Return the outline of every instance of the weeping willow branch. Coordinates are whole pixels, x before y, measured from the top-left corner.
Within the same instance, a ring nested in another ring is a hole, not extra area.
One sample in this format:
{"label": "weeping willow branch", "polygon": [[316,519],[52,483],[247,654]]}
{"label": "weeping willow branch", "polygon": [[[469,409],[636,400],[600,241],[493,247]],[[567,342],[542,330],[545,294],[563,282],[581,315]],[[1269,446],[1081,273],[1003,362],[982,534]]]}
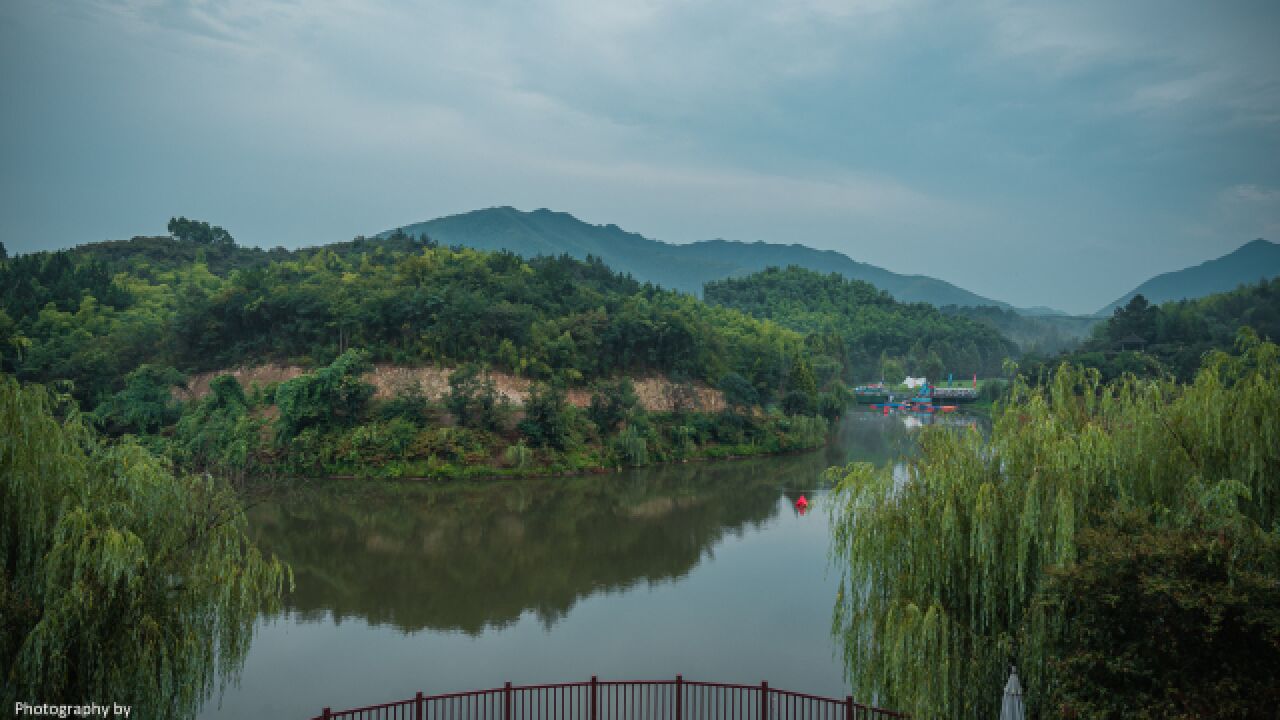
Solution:
{"label": "weeping willow branch", "polygon": [[1170,527],[1191,522],[1247,523],[1269,531],[1280,517],[1280,356],[1276,345],[1245,337],[1239,356],[1211,355],[1191,385],[1127,378],[1104,386],[1096,373],[1064,365],[1041,387],[1018,382],[1007,405],[997,411],[989,442],[976,433],[929,429],[922,435],[920,455],[903,472],[857,464],[843,469],[834,495],[832,556],[843,574],[832,627],[843,646],[847,673],[857,695],[928,717],[994,716],[1009,656],[1015,656],[1028,687],[1028,700],[1035,712],[1055,681],[1048,668],[1048,652],[1065,623],[1059,606],[1036,601],[1049,568],[1071,566],[1076,560],[1078,535],[1116,507],[1133,508]]}
{"label": "weeping willow branch", "polygon": [[38,697],[42,702],[79,704],[107,698],[132,706],[140,717],[189,717],[216,688],[237,674],[259,612],[274,605],[291,579],[288,570],[275,560],[262,557],[246,536],[243,512],[231,488],[207,476],[176,479],[162,463],[135,444],[103,445],[74,411],[60,421],[54,411],[57,400],[41,387],[24,387],[0,375],[0,572],[0,703]]}

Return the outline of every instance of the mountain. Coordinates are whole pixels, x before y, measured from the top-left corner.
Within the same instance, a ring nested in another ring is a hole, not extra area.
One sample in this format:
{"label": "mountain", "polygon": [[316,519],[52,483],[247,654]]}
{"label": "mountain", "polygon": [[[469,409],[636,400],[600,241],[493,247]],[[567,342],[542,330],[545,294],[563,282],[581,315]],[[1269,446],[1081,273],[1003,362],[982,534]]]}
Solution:
{"label": "mountain", "polygon": [[1193,299],[1232,290],[1243,284],[1253,284],[1261,280],[1280,276],[1280,244],[1259,238],[1222,257],[1182,270],[1157,275],[1098,311],[1097,316],[1111,316],[1116,308],[1124,306],[1137,294],[1141,294],[1152,304],[1185,299]]}
{"label": "mountain", "polygon": [[[918,275],[901,275],[870,264],[858,262],[838,252],[818,250],[797,244],[787,245],[759,242],[747,243],[720,239],[680,245],[653,240],[612,225],[590,225],[567,213],[555,212],[546,209],[524,212],[510,207],[497,207],[450,216],[397,228],[413,237],[424,233],[442,245],[458,245],[487,250],[508,250],[522,256],[569,254],[575,258],[598,257],[614,270],[668,288],[701,295],[704,282],[744,276],[771,267],[797,266],[824,273],[836,272],[848,278],[867,281],[903,302],[927,302],[935,305],[990,306],[1009,308],[1008,304],[992,300],[934,278]],[[379,238],[391,237],[396,231],[386,231]]]}

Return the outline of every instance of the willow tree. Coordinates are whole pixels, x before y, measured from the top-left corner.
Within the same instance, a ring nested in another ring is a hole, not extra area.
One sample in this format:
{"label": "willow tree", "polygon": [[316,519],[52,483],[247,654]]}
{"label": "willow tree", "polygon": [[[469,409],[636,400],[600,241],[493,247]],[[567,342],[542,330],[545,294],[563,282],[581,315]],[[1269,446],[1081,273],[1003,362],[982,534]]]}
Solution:
{"label": "willow tree", "polygon": [[[1035,712],[1053,681],[1048,661],[1055,640],[1070,630],[1060,606],[1036,601],[1050,567],[1070,567],[1077,558],[1077,536],[1119,508],[1142,513],[1155,524],[1175,528],[1208,516],[1223,524],[1243,524],[1274,537],[1280,515],[1280,357],[1276,346],[1242,334],[1239,356],[1211,355],[1191,385],[1127,378],[1105,386],[1097,373],[1063,365],[1044,387],[1015,383],[1010,401],[998,411],[988,441],[973,430],[963,435],[939,430],[923,433],[919,456],[900,473],[856,463],[841,470],[833,507],[833,556],[843,574],[832,627],[843,643],[847,672],[858,695],[929,717],[994,716],[1009,661],[1015,659],[1028,687],[1028,699]],[[1257,558],[1241,546],[1231,561],[1244,564]],[[1264,570],[1280,578],[1275,565]]]}
{"label": "willow tree", "polygon": [[0,376],[0,597],[0,699],[7,706],[17,700],[72,704],[108,700],[133,706],[135,717],[190,717],[219,684],[234,675],[243,659],[258,611],[277,602],[289,575],[277,560],[263,558],[246,537],[242,507],[225,484],[206,477],[175,478],[166,465],[131,443],[105,444],[75,410],[39,386],[22,387],[11,378]]}

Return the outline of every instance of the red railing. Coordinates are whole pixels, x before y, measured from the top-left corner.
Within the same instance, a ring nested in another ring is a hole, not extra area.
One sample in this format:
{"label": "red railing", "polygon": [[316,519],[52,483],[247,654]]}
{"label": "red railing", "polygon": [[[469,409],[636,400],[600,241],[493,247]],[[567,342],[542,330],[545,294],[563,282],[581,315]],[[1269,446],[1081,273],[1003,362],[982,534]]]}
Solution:
{"label": "red railing", "polygon": [[651,681],[600,681],[594,676],[587,682],[518,686],[507,683],[501,688],[427,696],[420,692],[412,699],[335,712],[327,708],[313,720],[622,720],[626,719],[665,720],[869,720],[873,718],[907,718],[906,714],[855,703],[851,696],[839,699],[769,688],[767,681],[756,686],[686,681],[679,675],[673,680]]}

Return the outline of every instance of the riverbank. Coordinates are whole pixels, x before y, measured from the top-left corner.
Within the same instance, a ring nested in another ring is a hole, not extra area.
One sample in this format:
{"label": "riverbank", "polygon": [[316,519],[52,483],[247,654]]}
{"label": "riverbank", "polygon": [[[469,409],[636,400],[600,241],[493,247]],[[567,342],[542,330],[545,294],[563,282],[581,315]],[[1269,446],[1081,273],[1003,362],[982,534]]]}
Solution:
{"label": "riverbank", "polygon": [[621,377],[576,387],[558,379],[515,387],[510,379],[473,364],[448,371],[446,392],[428,382],[438,373],[436,368],[421,368],[409,375],[396,368],[375,368],[354,350],[315,372],[296,375],[288,368],[252,368],[246,372],[197,378],[186,386],[191,393],[176,424],[142,440],[186,470],[242,479],[251,476],[412,478],[445,479],[546,476],[591,473],[663,463],[768,455],[816,447],[825,442],[830,422],[844,408],[837,393],[790,393],[782,404],[761,408],[754,388],[740,376],[726,375],[735,398],[687,379]]}
{"label": "riverbank", "polygon": [[583,434],[569,439],[562,447],[532,447],[520,433],[487,431],[451,425],[419,429],[402,422],[376,422],[340,431],[302,435],[287,445],[263,450],[252,459],[255,474],[334,478],[406,480],[465,480],[565,476],[606,473],[628,468],[694,462],[707,462],[779,455],[818,448],[826,444],[831,426],[825,418],[774,414],[756,416],[725,412],[649,415],[603,438],[588,425]]}

